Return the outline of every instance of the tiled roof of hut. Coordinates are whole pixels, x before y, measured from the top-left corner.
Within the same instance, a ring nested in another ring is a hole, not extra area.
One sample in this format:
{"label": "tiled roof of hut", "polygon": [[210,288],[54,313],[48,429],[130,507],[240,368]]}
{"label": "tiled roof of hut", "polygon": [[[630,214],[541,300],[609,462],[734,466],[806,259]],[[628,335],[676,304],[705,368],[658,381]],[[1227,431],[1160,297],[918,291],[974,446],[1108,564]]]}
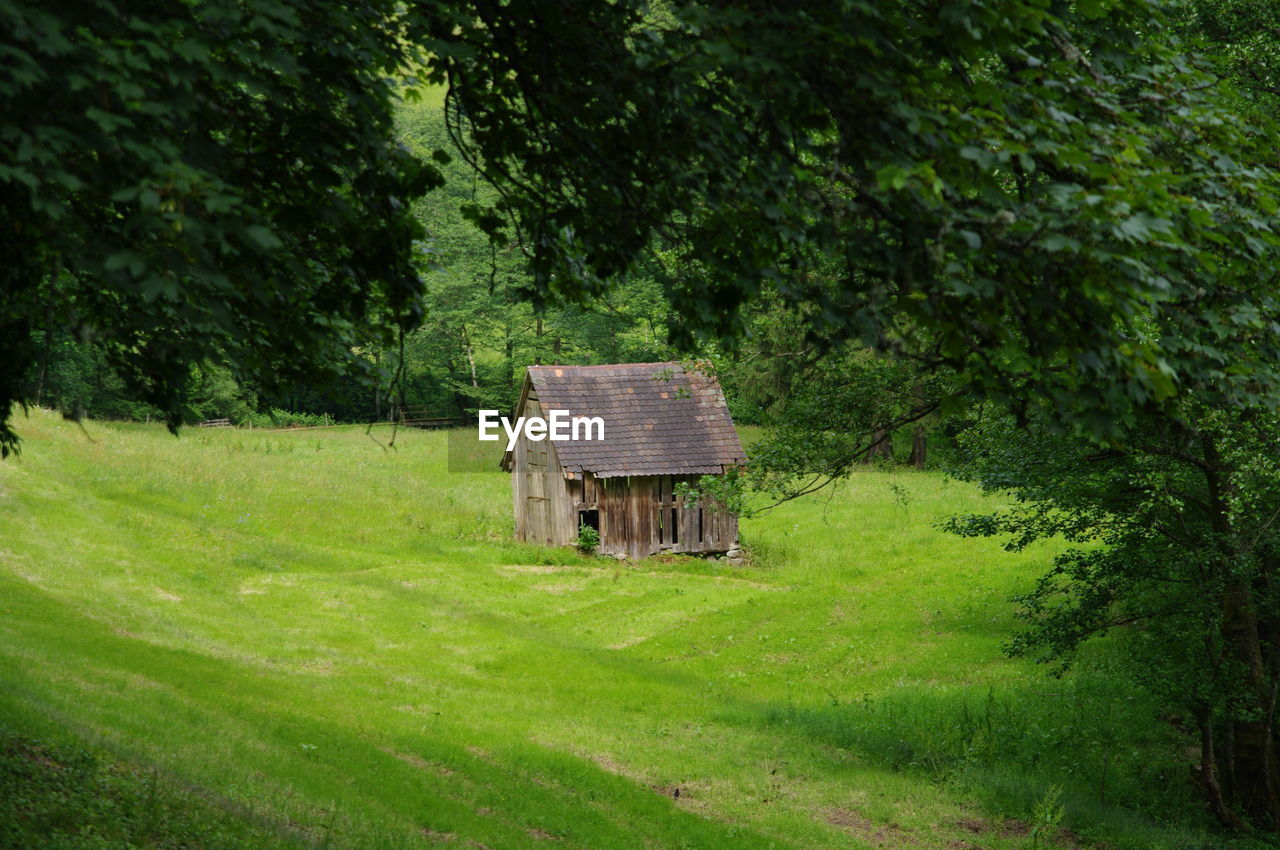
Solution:
{"label": "tiled roof of hut", "polygon": [[685,368],[676,362],[591,366],[530,366],[527,374],[545,413],[564,409],[571,416],[601,417],[604,422],[604,439],[557,441],[555,446],[562,468],[575,473],[589,472],[598,478],[645,475],[713,474],[742,462],[746,458],[716,378]]}

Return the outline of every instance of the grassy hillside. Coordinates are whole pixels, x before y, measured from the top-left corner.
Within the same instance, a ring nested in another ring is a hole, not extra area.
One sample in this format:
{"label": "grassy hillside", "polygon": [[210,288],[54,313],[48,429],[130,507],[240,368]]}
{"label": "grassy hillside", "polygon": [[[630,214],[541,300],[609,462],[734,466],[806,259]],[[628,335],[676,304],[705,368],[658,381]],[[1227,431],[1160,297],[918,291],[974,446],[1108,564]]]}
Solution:
{"label": "grassy hillside", "polygon": [[[297,432],[189,431],[177,440],[155,426],[89,424],[86,431],[38,410],[19,423],[25,440],[22,458],[0,465],[0,725],[7,735],[89,749],[153,780],[150,795],[196,795],[201,805],[230,812],[265,843],[360,847],[840,847],[1017,848],[1033,846],[1210,847],[1196,824],[1162,825],[1181,807],[1194,811],[1176,731],[1145,712],[1140,696],[1115,685],[1099,655],[1073,680],[1055,681],[997,651],[1013,623],[1007,597],[1027,587],[1053,552],[1004,553],[993,541],[957,539],[933,529],[935,519],[983,504],[971,488],[933,474],[867,470],[842,487],[744,524],[755,563],[739,569],[686,558],[627,565],[509,542],[509,483],[487,464],[467,473],[447,471],[443,433],[401,433],[389,451],[359,428]],[[7,760],[58,775],[58,763],[17,742]],[[9,803],[8,820],[30,830],[33,806]]]}

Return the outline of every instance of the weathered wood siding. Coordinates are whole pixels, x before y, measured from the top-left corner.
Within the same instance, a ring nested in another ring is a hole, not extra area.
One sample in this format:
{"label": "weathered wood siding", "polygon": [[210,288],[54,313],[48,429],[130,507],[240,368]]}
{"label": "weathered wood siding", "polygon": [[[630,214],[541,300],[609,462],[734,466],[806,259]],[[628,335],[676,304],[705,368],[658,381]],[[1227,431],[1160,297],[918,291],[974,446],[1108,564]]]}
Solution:
{"label": "weathered wood siding", "polygon": [[[514,513],[516,522],[516,538],[523,541],[556,545],[575,543],[577,536],[577,515],[569,496],[568,487],[553,443],[548,439],[533,442],[521,435],[513,451],[512,483]],[[524,416],[543,416],[541,406],[532,392],[528,397]]]}
{"label": "weathered wood siding", "polygon": [[531,441],[521,435],[510,452],[504,452],[502,466],[513,474],[513,499],[517,539],[552,545],[567,545],[576,542],[580,520],[600,530],[600,552],[637,558],[660,552],[693,553],[727,551],[738,547],[738,518],[710,504],[694,507],[675,495],[679,485],[707,474],[719,474],[744,462],[745,456],[715,377],[669,362],[588,366],[530,366],[522,387],[518,415],[543,418],[552,409],[599,418],[610,423],[609,439],[569,442]]}
{"label": "weathered wood siding", "polygon": [[[512,452],[512,488],[517,540],[553,545],[571,545],[577,541],[579,523],[584,511],[598,511],[601,553],[638,559],[659,552],[692,553],[725,551],[738,547],[738,517],[707,505],[691,507],[675,492],[680,483],[694,483],[698,476],[663,475],[597,478],[588,472],[567,479],[552,440],[532,441],[521,435]],[[526,416],[544,416],[543,407],[531,389],[522,412]]]}
{"label": "weathered wood siding", "polygon": [[726,551],[737,547],[738,535],[737,517],[708,505],[690,507],[674,491],[681,482],[693,483],[697,476],[638,476],[597,479],[587,473],[569,483],[569,494],[574,503],[573,516],[578,518],[581,511],[598,510],[602,554],[618,554],[637,559],[661,552],[689,553]]}

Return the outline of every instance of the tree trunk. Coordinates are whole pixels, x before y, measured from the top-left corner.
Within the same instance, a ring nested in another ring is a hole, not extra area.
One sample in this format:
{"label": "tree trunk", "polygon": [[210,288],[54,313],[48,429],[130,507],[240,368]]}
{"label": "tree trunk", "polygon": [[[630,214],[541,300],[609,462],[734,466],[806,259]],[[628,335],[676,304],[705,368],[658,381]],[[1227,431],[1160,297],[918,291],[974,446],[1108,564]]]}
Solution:
{"label": "tree trunk", "polygon": [[478,389],[478,384],[477,373],[473,349],[464,324],[461,329],[464,349],[469,366],[472,389]]}
{"label": "tree trunk", "polygon": [[916,423],[913,432],[913,441],[909,461],[912,466],[919,469],[923,469],[926,465],[927,451],[927,436],[925,426]]}
{"label": "tree trunk", "polygon": [[515,386],[514,373],[514,353],[515,343],[510,316],[508,316],[504,331],[504,356],[503,377],[508,397],[514,397],[519,392],[519,388]]}
{"label": "tree trunk", "polygon": [[884,430],[876,430],[872,436],[872,440],[863,458],[863,463],[869,464],[881,460],[893,461],[893,454],[892,433]]}
{"label": "tree trunk", "polygon": [[458,390],[458,371],[456,361],[454,355],[451,355],[445,364],[446,371],[454,408],[459,415],[464,415],[467,407],[466,400]]}
{"label": "tree trunk", "polygon": [[1218,755],[1215,751],[1213,728],[1210,709],[1206,706],[1198,706],[1196,710],[1196,719],[1201,741],[1201,759],[1198,780],[1212,814],[1222,823],[1230,828],[1241,829],[1243,825],[1237,815],[1227,807],[1222,790],[1219,784],[1215,767]]}
{"label": "tree trunk", "polygon": [[[1227,807],[1242,812],[1248,824],[1267,831],[1280,827],[1280,781],[1274,723],[1277,683],[1273,645],[1268,642],[1271,658],[1266,658],[1256,603],[1265,588],[1238,574],[1235,560],[1246,555],[1242,552],[1225,552],[1218,568],[1226,579],[1221,604],[1220,634],[1223,642],[1222,660],[1228,676],[1240,677],[1227,722],[1228,752],[1221,755],[1230,769],[1225,783]],[[1211,525],[1220,542],[1234,538],[1227,498],[1234,486],[1212,434],[1201,434]],[[1239,818],[1229,810],[1223,823],[1239,828]],[[1266,582],[1265,573],[1255,581]]]}
{"label": "tree trunk", "polygon": [[1242,684],[1245,692],[1247,713],[1240,712],[1230,720],[1232,773],[1229,785],[1232,801],[1254,826],[1265,829],[1280,827],[1280,773],[1277,769],[1277,752],[1274,723],[1277,682],[1269,680],[1263,661],[1263,654],[1252,590],[1248,583],[1234,578],[1228,585],[1223,600],[1222,634],[1228,658],[1244,677]]}
{"label": "tree trunk", "polygon": [[47,322],[44,335],[35,395],[35,405],[39,407],[43,406],[45,388],[51,356],[52,335],[48,329],[49,326]]}
{"label": "tree trunk", "polygon": [[[375,383],[373,390],[373,398],[375,410],[374,417],[374,421],[381,421],[382,417],[382,394],[380,384]],[[375,350],[373,354],[373,361],[376,367],[380,365],[380,353]]]}

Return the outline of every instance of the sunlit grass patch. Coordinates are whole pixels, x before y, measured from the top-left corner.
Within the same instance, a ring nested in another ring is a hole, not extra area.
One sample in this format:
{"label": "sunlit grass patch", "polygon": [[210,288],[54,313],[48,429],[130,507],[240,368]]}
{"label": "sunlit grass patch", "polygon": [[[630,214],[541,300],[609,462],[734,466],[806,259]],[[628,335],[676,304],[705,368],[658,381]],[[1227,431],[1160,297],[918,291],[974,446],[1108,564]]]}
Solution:
{"label": "sunlit grass patch", "polygon": [[23,425],[24,455],[0,468],[0,716],[63,730],[90,746],[209,794],[242,812],[336,846],[683,847],[964,846],[1021,848],[1049,791],[1059,786],[1072,838],[1123,847],[1215,846],[1189,811],[1174,728],[1157,726],[1139,694],[1121,685],[1100,654],[1087,678],[1059,683],[998,651],[1014,622],[1008,597],[1030,585],[1054,551],[1049,545],[1011,556],[994,541],[960,539],[937,531],[935,520],[985,504],[970,487],[929,473],[867,469],[833,490],[743,523],[753,560],[746,568],[693,558],[655,558],[633,564],[511,542],[510,482],[502,471],[449,473],[444,432],[401,431],[391,449],[356,428],[280,433],[219,429],[168,436],[161,428],[88,423],[89,441],[76,427],[37,410]]}

